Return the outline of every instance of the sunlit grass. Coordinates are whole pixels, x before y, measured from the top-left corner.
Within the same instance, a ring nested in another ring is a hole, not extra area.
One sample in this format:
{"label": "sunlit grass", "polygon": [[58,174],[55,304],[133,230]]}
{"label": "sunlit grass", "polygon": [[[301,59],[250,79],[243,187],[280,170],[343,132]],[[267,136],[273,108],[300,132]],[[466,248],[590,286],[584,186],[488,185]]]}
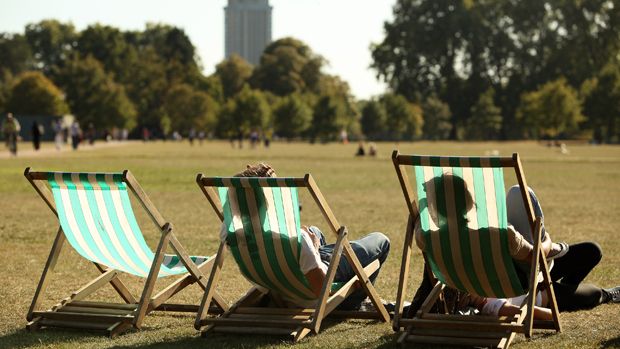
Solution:
{"label": "sunlit grass", "polygon": [[[227,142],[209,142],[202,146],[162,142],[147,144],[137,143],[85,152],[67,152],[46,157],[0,159],[0,259],[5,265],[0,271],[0,347],[58,347],[81,348],[126,347],[171,347],[282,348],[291,345],[280,338],[215,335],[203,340],[194,329],[192,316],[157,314],[147,317],[144,331],[126,333],[113,341],[95,332],[49,330],[31,333],[24,331],[25,316],[57,228],[56,220],[22,175],[24,168],[30,165],[35,170],[91,171],[118,171],[130,169],[166,219],[173,223],[179,240],[194,254],[212,254],[217,248],[218,220],[194,182],[198,172],[210,175],[231,175],[252,162],[265,161],[273,165],[280,176],[301,176],[312,173],[339,221],[348,227],[353,237],[380,230],[391,238],[392,252],[377,281],[378,291],[384,299],[395,299],[406,218],[406,208],[390,157],[394,143],[379,144],[378,158],[354,158],[356,144],[309,145],[304,143],[274,143],[271,149],[233,149]],[[620,147],[579,145],[569,145],[569,154],[560,154],[559,149],[533,143],[423,143],[402,143],[398,147],[402,153],[449,155],[481,155],[496,151],[503,155],[520,152],[528,182],[536,191],[543,204],[546,226],[554,239],[570,242],[596,240],[603,247],[604,259],[586,281],[605,286],[620,284],[620,246],[616,231],[620,225]],[[537,335],[529,342],[518,336],[514,347],[581,347],[620,346],[620,306],[604,305],[593,310],[562,314],[564,333],[557,335]],[[301,348],[398,347],[390,325],[357,320],[341,323],[330,323],[319,336],[311,336],[295,346]],[[97,274],[95,268],[65,247],[46,294],[44,306],[50,306]],[[238,274],[231,258],[227,258],[220,290],[230,301],[243,293],[248,285]],[[302,197],[304,224],[317,224],[327,232],[327,227],[309,196]],[[157,232],[137,205],[140,222],[152,247],[156,244]],[[409,298],[420,279],[420,253],[413,255],[413,275],[409,287]],[[201,293],[195,288],[179,295],[182,302],[198,302]],[[137,295],[140,288],[139,280],[127,277],[131,290]],[[96,296],[113,299],[113,293],[107,290]],[[509,183],[515,177],[507,175]]]}

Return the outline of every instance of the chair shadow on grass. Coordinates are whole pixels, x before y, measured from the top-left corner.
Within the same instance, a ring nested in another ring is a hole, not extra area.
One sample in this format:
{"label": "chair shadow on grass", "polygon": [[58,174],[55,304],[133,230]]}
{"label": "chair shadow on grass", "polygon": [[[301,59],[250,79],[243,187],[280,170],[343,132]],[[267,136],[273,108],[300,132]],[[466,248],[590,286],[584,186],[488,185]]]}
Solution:
{"label": "chair shadow on grass", "polygon": [[7,334],[0,336],[0,349],[18,348],[44,345],[53,347],[60,346],[63,344],[75,343],[77,341],[101,337],[101,332],[92,331],[82,331],[67,329],[55,329],[49,330],[31,331],[21,328]]}
{"label": "chair shadow on grass", "polygon": [[620,346],[620,336],[615,338],[609,339],[600,343],[600,347],[603,348],[619,348]]}

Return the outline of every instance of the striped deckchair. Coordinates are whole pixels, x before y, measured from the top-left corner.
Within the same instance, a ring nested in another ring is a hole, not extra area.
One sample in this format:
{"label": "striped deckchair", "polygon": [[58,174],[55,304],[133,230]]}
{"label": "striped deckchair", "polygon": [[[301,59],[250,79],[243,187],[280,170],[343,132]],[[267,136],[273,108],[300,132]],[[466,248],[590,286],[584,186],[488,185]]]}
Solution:
{"label": "striped deckchair", "polygon": [[[530,338],[534,324],[533,318],[534,296],[538,287],[539,269],[544,277],[542,282],[551,302],[553,321],[541,322],[537,321],[536,328],[561,330],[556,302],[546,260],[540,246],[541,223],[539,217],[535,217],[519,157],[516,153],[511,157],[451,157],[403,155],[394,150],[392,158],[409,210],[409,220],[406,233],[397,298],[396,310],[393,325],[395,330],[406,329],[398,340],[427,343],[475,345],[479,346],[508,347],[516,333],[523,333]],[[528,275],[518,271],[509,251],[507,232],[508,228],[503,167],[514,168],[521,190],[534,238],[534,251]],[[463,315],[430,313],[431,309],[442,293],[446,286],[483,297],[504,298],[528,295],[523,302],[520,314],[513,317],[468,316]],[[415,223],[420,225],[424,246],[423,255],[433,280],[437,281],[434,288],[412,319],[403,318],[402,313],[414,234]],[[412,189],[405,166],[412,166],[416,185]]]}
{"label": "striped deckchair", "polygon": [[[339,224],[310,174],[302,178],[241,178],[205,177],[199,173],[197,180],[199,186],[222,221],[227,233],[226,242],[221,243],[201,306],[209,304],[220,274],[224,256],[224,249],[227,244],[242,274],[255,285],[226,312],[218,317],[207,318],[203,307],[199,312],[194,326],[199,330],[206,325],[203,336],[209,331],[238,332],[289,335],[297,342],[312,331],[319,333],[322,320],[355,290],[354,284],[359,283],[376,306],[376,312],[349,312],[340,315],[351,317],[378,318],[386,322],[390,320],[386,310],[368,277],[379,268],[378,259],[363,269],[347,238],[347,229]],[[304,187],[308,189],[337,239],[325,282],[318,298],[314,295],[299,265],[301,238],[298,187]],[[347,282],[333,283],[339,261],[343,253],[355,270],[356,276]],[[256,307],[260,301],[271,301],[270,307]],[[299,306],[291,309],[290,304]]]}
{"label": "striped deckchair", "polygon": [[[28,323],[27,328],[33,330],[45,327],[60,327],[105,330],[111,337],[131,327],[140,328],[145,315],[154,310],[197,312],[199,306],[188,304],[168,304],[164,302],[189,285],[197,282],[204,289],[207,283],[203,274],[213,265],[214,257],[188,256],[173,232],[172,225],[165,221],[129,171],[121,173],[83,173],[33,172],[27,167],[24,175],[58,218],[60,225],[58,232],[27,316]],[[37,311],[48,280],[48,273],[53,271],[62,246],[65,241],[80,255],[93,263],[100,272],[99,276],[46,311]],[[161,231],[161,236],[157,250],[153,252],[147,244],[136,220],[129,198],[128,189],[132,191],[150,217]],[[87,297],[109,282],[125,303],[115,303],[87,301]],[[119,278],[121,272],[147,279],[142,294],[138,302]],[[151,298],[156,280],[160,277],[184,274],[185,275]],[[227,303],[217,293],[214,297],[214,303],[223,311],[227,309]],[[174,254],[165,254],[168,243],[173,247]]]}

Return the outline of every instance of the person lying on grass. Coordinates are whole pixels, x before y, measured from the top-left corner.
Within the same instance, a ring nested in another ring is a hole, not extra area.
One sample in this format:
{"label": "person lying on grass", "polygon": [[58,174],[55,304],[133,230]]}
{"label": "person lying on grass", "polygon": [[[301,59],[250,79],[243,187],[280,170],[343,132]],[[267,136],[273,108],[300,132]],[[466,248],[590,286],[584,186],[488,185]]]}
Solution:
{"label": "person lying on grass", "polygon": [[[334,251],[334,244],[327,244],[324,235],[318,227],[302,225],[301,230],[302,236],[300,258],[299,262],[301,269],[309,283],[311,289],[315,296],[319,296],[326,277],[326,273]],[[376,259],[381,263],[378,270],[368,277],[373,284],[389,254],[390,246],[390,241],[383,233],[373,232],[357,240],[350,241],[350,245],[364,268]],[[235,175],[235,177],[276,177],[275,169],[266,164],[261,163],[254,165],[248,165],[245,170]],[[342,310],[358,310],[367,296],[362,289],[358,288],[338,307]],[[341,258],[335,275],[334,282],[346,282],[356,275],[347,258]],[[222,241],[226,241],[227,233],[226,227],[222,226],[220,237]]]}

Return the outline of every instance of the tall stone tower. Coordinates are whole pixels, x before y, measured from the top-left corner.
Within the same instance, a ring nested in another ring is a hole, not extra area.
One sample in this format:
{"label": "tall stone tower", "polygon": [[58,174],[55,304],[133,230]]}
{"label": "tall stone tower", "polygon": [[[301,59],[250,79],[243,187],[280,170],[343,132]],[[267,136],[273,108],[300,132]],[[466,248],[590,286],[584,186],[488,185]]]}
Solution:
{"label": "tall stone tower", "polygon": [[271,16],[272,8],[269,3],[269,0],[228,0],[228,5],[224,8],[225,16],[225,55],[227,59],[233,53],[237,54],[253,65],[257,65],[264,49],[271,42],[272,34],[271,29],[272,25]]}

